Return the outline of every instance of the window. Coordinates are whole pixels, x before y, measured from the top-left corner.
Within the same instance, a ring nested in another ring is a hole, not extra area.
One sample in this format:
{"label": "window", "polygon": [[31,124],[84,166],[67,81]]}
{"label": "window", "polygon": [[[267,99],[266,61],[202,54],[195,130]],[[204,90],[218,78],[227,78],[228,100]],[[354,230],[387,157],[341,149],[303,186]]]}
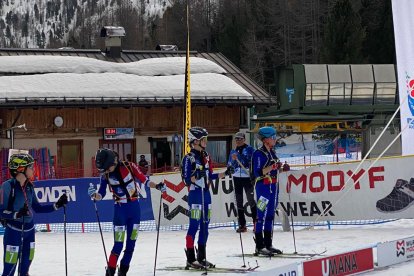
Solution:
{"label": "window", "polygon": [[100,140],[100,147],[103,148],[108,148],[113,150],[117,152],[119,156],[120,160],[130,161],[132,162],[136,162],[135,154],[135,140]]}

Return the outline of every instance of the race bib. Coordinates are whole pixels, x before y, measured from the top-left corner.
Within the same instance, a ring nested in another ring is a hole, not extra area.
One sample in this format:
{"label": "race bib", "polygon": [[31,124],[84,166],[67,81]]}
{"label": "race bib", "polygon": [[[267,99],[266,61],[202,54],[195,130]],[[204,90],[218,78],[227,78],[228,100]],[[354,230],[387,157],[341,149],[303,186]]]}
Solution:
{"label": "race bib", "polygon": [[31,242],[30,245],[30,251],[29,260],[32,261],[34,257],[35,251],[35,242]]}
{"label": "race bib", "polygon": [[130,239],[133,240],[137,240],[138,236],[139,228],[139,224],[135,224],[134,223],[133,228]]}
{"label": "race bib", "polygon": [[192,204],[191,206],[190,215],[191,219],[193,219],[200,220],[201,216],[202,205],[198,204]]}
{"label": "race bib", "polygon": [[114,230],[115,242],[123,242],[125,237],[125,226],[114,226]]}
{"label": "race bib", "polygon": [[9,264],[16,264],[18,259],[19,250],[19,246],[17,246],[7,245],[6,247],[5,262]]}
{"label": "race bib", "polygon": [[268,199],[262,196],[261,195],[258,201],[257,206],[257,207],[260,211],[264,211],[265,210],[267,205],[269,201]]}

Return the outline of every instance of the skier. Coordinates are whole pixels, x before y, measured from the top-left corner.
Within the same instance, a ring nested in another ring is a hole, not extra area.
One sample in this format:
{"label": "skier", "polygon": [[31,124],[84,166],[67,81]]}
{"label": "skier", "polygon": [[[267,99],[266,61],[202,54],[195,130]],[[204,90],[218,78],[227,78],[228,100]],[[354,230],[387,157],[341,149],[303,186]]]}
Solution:
{"label": "skier", "polygon": [[[211,201],[211,197],[209,189],[209,181],[225,177],[226,175],[230,175],[235,172],[233,167],[228,167],[224,173],[213,173],[210,156],[205,150],[207,145],[207,139],[208,133],[206,129],[199,127],[192,127],[188,132],[188,141],[192,149],[182,160],[182,177],[184,182],[189,188],[188,202],[189,206],[189,226],[186,237],[186,248],[187,266],[195,268],[211,267],[215,266],[206,260],[206,247],[208,236],[208,225],[210,221]],[[199,229],[197,260],[195,255],[194,244],[195,237]]]}
{"label": "skier", "polygon": [[235,136],[236,148],[230,152],[230,153],[227,165],[235,167],[235,172],[233,175],[233,184],[234,182],[237,209],[239,228],[235,231],[239,233],[247,231],[245,213],[243,201],[243,189],[245,191],[248,203],[250,204],[252,215],[253,223],[255,223],[257,210],[256,209],[256,204],[254,198],[254,186],[251,180],[249,171],[251,160],[252,154],[254,151],[253,147],[245,143],[245,134],[241,132],[237,132]]}
{"label": "skier", "polygon": [[254,178],[255,184],[257,207],[257,220],[255,230],[255,238],[256,246],[255,253],[263,255],[282,254],[280,250],[272,246],[272,237],[273,223],[275,211],[278,201],[278,196],[279,188],[277,183],[278,171],[281,165],[273,148],[276,142],[276,130],[272,127],[266,127],[259,128],[258,137],[263,143],[263,146],[255,151],[252,157],[251,172]]}
{"label": "skier", "polygon": [[95,200],[100,200],[106,196],[107,185],[112,192],[114,201],[114,215],[113,219],[114,235],[114,244],[108,262],[106,272],[106,276],[114,276],[116,270],[118,259],[122,250],[125,237],[126,239],[126,244],[123,256],[118,271],[118,276],[124,276],[127,274],[138,234],[140,221],[140,209],[139,200],[140,187],[137,182],[149,187],[158,189],[162,192],[166,192],[166,187],[164,183],[157,184],[149,180],[139,169],[135,163],[118,160],[118,154],[110,149],[102,148],[96,152],[96,166],[101,174],[101,178],[99,191],[93,185],[88,188],[88,195]]}
{"label": "skier", "polygon": [[32,156],[28,154],[19,153],[11,156],[8,166],[12,178],[3,183],[0,190],[0,217],[5,228],[5,232],[3,240],[4,250],[3,264],[4,264],[2,276],[14,275],[19,260],[18,270],[20,275],[28,275],[29,269],[34,256],[35,248],[35,229],[33,219],[33,211],[40,213],[45,213],[54,211],[69,203],[66,194],[62,194],[55,204],[40,205],[36,196],[33,185],[31,181],[34,175],[34,160]]}

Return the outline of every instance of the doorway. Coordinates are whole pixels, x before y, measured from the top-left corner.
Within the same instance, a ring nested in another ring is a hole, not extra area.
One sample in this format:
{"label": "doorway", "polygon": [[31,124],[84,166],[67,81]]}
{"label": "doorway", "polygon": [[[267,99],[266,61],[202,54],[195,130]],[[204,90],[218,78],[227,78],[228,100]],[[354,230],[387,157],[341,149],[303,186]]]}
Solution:
{"label": "doorway", "polygon": [[57,140],[58,152],[56,174],[57,178],[76,178],[84,176],[83,155],[83,140]]}
{"label": "doorway", "polygon": [[119,156],[119,159],[122,160],[136,163],[135,142],[135,140],[100,140],[100,148],[107,148],[113,150],[117,152]]}
{"label": "doorway", "polygon": [[164,171],[169,167],[171,166],[171,151],[169,143],[166,138],[152,138],[151,141],[152,164],[153,172],[160,172]]}

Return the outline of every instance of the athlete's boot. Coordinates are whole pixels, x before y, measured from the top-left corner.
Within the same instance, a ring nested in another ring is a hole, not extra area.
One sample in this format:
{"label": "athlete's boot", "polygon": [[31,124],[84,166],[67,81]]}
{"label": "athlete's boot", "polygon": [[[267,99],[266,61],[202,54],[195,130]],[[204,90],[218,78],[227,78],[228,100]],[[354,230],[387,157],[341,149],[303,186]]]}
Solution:
{"label": "athlete's boot", "polygon": [[197,259],[198,263],[199,263],[203,266],[209,268],[215,267],[215,265],[206,260],[206,249],[205,245],[200,245],[199,243],[198,248],[197,255]]}
{"label": "athlete's boot", "polygon": [[278,249],[273,247],[272,242],[272,235],[271,231],[264,231],[264,242],[265,248],[273,254],[280,254],[284,253],[282,251]]}
{"label": "athlete's boot", "polygon": [[115,273],[116,269],[117,268],[107,267],[105,276],[115,276]]}
{"label": "athlete's boot", "polygon": [[255,251],[255,255],[263,255],[270,256],[273,254],[265,247],[263,239],[263,235],[261,231],[260,233],[255,233],[255,238],[254,238],[256,245]]}
{"label": "athlete's boot", "polygon": [[121,264],[118,270],[118,276],[126,276],[129,269],[129,265],[125,265]]}

